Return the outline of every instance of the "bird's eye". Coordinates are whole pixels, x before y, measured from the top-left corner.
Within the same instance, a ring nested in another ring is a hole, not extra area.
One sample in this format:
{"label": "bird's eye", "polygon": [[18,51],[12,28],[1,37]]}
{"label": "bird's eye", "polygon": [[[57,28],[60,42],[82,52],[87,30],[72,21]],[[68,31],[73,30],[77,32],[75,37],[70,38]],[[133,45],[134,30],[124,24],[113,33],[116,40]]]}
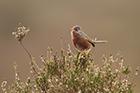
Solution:
{"label": "bird's eye", "polygon": [[74,29],[75,31],[79,31],[80,29],[80,27],[75,27]]}

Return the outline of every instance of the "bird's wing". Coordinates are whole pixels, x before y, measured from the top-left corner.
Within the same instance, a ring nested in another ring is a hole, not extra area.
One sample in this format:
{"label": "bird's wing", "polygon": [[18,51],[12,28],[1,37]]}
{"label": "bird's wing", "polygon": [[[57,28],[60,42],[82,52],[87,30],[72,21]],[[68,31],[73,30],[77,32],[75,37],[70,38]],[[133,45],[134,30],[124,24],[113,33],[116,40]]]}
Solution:
{"label": "bird's wing", "polygon": [[89,36],[82,31],[79,31],[80,36],[88,40],[92,40],[88,37]]}
{"label": "bird's wing", "polygon": [[94,40],[88,37],[88,35],[81,31],[79,33],[83,38],[87,39],[89,43],[91,43],[94,47],[96,43],[97,44],[101,44],[106,43],[109,41],[103,40],[97,40],[97,38],[94,39]]}
{"label": "bird's wing", "polygon": [[95,46],[95,45],[92,39],[88,37],[88,35],[81,31],[80,30],[79,34],[90,43],[91,43],[94,48]]}

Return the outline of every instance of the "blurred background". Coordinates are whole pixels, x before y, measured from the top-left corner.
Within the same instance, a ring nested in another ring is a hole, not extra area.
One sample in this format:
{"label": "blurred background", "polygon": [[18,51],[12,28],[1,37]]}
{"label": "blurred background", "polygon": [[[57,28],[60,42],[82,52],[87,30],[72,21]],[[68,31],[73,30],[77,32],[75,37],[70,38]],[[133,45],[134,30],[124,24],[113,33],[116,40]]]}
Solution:
{"label": "blurred background", "polygon": [[[20,72],[20,76],[24,81],[28,77],[30,68],[29,67],[29,58],[12,35],[11,33],[15,30],[16,25],[17,27],[18,22],[22,22],[26,26],[30,27],[31,30],[24,40],[24,44],[30,51],[34,56],[39,64],[39,56],[46,53],[48,45],[54,49],[54,50],[60,52],[59,50],[62,48],[66,49],[69,47],[66,45],[70,44],[72,50],[76,52],[71,42],[70,35],[70,28],[74,25],[80,25],[83,31],[87,33],[91,38],[97,37],[99,39],[104,39],[109,41],[109,43],[104,45],[97,45],[93,50],[95,59],[97,63],[102,62],[101,58],[103,54],[109,55],[111,54],[115,55],[119,52],[125,59],[125,64],[131,65],[133,69],[140,65],[140,6],[140,0],[0,0],[0,82],[7,80],[10,85],[14,80],[14,70],[13,65],[15,61],[18,65],[18,71]],[[135,93],[139,93],[140,89],[140,76],[134,77],[134,82],[136,82]]]}

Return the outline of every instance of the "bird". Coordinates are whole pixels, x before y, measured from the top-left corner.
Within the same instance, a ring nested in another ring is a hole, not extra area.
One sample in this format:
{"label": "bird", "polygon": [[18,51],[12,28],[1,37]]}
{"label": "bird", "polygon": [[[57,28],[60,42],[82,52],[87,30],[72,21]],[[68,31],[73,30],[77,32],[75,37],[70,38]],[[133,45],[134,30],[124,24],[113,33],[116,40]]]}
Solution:
{"label": "bird", "polygon": [[81,32],[81,27],[78,25],[74,25],[71,29],[71,37],[73,44],[75,47],[79,52],[88,51],[88,53],[91,49],[91,47],[95,47],[96,44],[102,43],[106,43],[108,41],[104,40],[97,40],[97,39],[96,37],[93,41],[91,38],[89,38],[87,34],[82,31]]}

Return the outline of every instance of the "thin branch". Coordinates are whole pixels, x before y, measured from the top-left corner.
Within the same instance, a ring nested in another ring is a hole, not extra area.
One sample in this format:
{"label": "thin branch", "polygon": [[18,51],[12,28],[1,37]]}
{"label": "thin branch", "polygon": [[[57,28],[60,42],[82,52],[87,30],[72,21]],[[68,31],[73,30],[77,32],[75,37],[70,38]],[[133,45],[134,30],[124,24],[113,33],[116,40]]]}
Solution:
{"label": "thin branch", "polygon": [[37,75],[38,73],[35,68],[34,65],[34,63],[39,70],[39,66],[38,68],[37,63],[36,65],[34,61],[33,62],[33,57],[30,52],[26,49],[22,42],[23,41],[19,41],[20,44],[25,51],[28,55],[30,59],[31,63],[31,68]]}
{"label": "thin branch", "polygon": [[28,55],[31,61],[32,61],[33,58],[29,51],[26,49],[22,42],[23,41],[19,42],[22,47]]}

